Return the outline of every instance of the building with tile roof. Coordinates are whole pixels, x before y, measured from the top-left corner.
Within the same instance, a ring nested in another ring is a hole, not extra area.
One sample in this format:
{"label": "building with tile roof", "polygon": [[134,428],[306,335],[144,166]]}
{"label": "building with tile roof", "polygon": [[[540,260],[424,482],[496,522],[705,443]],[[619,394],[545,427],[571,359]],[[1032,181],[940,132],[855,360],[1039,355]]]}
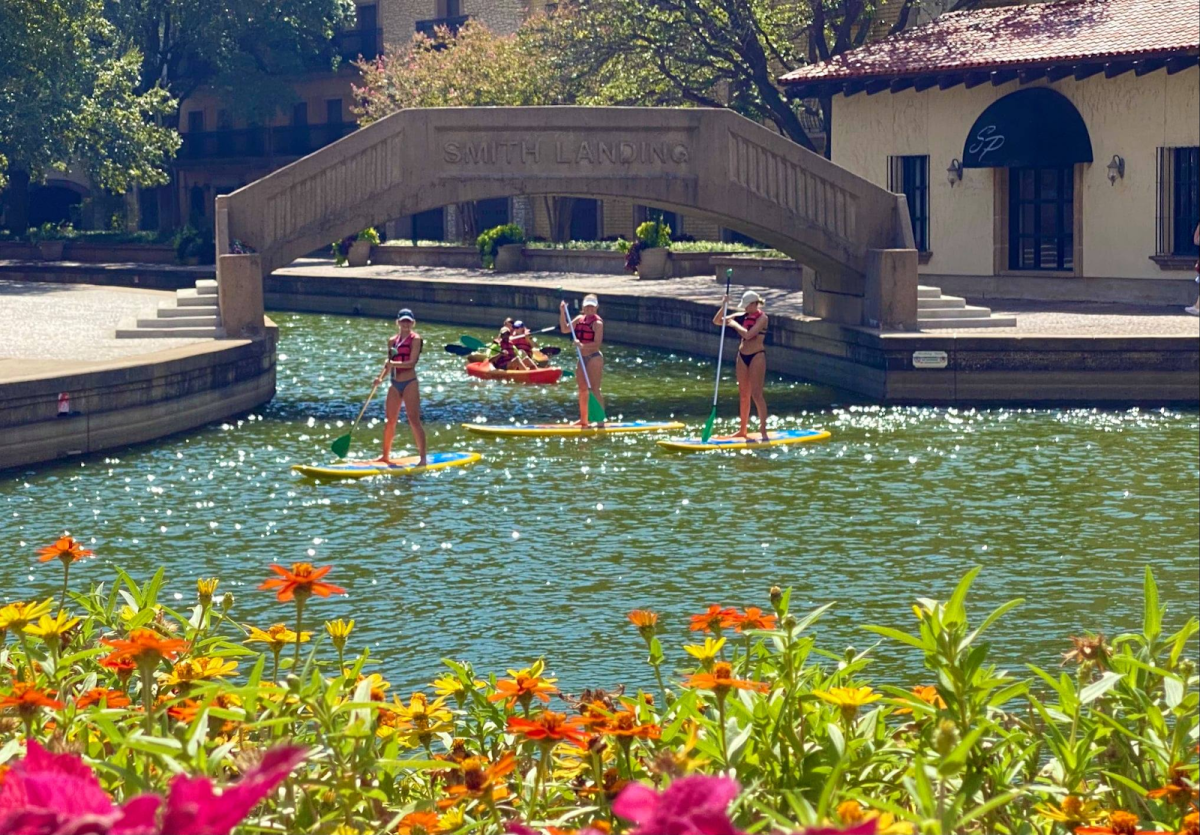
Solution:
{"label": "building with tile roof", "polygon": [[794,97],[832,96],[832,160],[906,196],[922,259],[923,280],[975,297],[1053,296],[1062,298],[1175,301],[1196,295],[1190,281],[1197,255],[1194,233],[1200,221],[1200,68],[1200,0],[1063,0],[944,14],[932,22],[787,74],[780,79]]}

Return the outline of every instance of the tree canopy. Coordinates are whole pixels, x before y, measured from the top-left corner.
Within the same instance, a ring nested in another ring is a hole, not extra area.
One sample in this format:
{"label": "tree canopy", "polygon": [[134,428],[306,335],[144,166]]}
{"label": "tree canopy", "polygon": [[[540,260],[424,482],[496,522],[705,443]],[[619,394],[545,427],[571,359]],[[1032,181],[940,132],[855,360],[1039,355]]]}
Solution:
{"label": "tree canopy", "polygon": [[[6,0],[0,7],[0,187],[10,174],[20,190],[30,179],[41,179],[47,170],[79,165],[99,186],[121,192],[135,183],[145,185],[166,182],[166,166],[180,143],[176,132],[157,125],[154,118],[170,110],[172,102],[165,90],[154,86],[139,92],[141,56],[123,45],[115,29],[102,17],[100,0]],[[18,226],[25,207],[14,207]]]}

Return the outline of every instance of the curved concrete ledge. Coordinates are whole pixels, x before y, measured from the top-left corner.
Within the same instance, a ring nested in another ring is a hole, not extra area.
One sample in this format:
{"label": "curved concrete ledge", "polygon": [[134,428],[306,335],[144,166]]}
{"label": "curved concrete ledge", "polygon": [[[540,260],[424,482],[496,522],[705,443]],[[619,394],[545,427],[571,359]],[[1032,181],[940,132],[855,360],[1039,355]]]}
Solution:
{"label": "curved concrete ledge", "polygon": [[[1200,405],[1200,342],[1193,336],[1000,333],[942,334],[887,333],[836,324],[802,315],[798,294],[756,287],[766,298],[771,317],[769,366],[772,371],[832,386],[881,402],[926,404],[1038,405],[1113,404]],[[601,294],[605,320],[620,325],[606,329],[607,340],[715,357],[717,344],[711,321],[720,290],[712,279],[622,283],[598,287],[585,277],[549,276],[507,281],[495,279],[432,278],[328,276],[291,267],[265,278],[265,303],[271,309],[391,317],[399,306],[413,306],[423,319],[458,324],[493,326],[517,310],[534,326],[554,323],[562,290],[576,302],[583,292],[594,289]],[[921,367],[921,352],[944,352],[945,368]]]}
{"label": "curved concrete ledge", "polygon": [[[214,341],[92,365],[70,373],[37,374],[0,381],[0,470],[149,441],[236,415],[269,401],[274,396],[277,329],[270,323],[263,340],[228,340]],[[58,417],[59,393],[69,394],[71,415]]]}

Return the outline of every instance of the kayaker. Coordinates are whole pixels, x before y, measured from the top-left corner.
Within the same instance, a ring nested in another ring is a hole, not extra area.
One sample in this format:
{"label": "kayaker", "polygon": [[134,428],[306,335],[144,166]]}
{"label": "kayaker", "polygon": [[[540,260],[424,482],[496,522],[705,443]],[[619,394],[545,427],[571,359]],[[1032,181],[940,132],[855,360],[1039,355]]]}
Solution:
{"label": "kayaker", "polygon": [[535,347],[529,329],[520,319],[513,323],[512,336],[512,343],[517,350],[522,352],[527,356],[532,356]]}
{"label": "kayaker", "polygon": [[[601,349],[603,343],[604,323],[597,313],[599,300],[595,294],[587,294],[583,300],[581,313],[569,321],[567,304],[564,300],[560,305],[560,331],[565,334],[572,334],[578,343],[583,359],[583,363],[577,363],[578,398],[580,418],[577,424],[585,429],[589,426],[587,417],[589,396],[588,386],[590,382],[592,392],[603,407],[602,382],[604,361]],[[586,363],[586,380],[583,364]]]}
{"label": "kayaker", "polygon": [[[764,392],[766,369],[765,340],[769,319],[762,309],[763,298],[755,291],[746,291],[737,311],[728,312],[729,296],[724,296],[721,308],[716,313],[713,320],[714,325],[720,326],[724,315],[728,327],[734,330],[741,338],[735,363],[740,405],[740,430],[730,438],[748,438],[748,423],[752,402],[757,410],[761,440],[768,441],[767,408]],[[740,317],[741,323],[735,320]]]}
{"label": "kayaker", "polygon": [[386,422],[383,437],[381,458],[377,459],[380,463],[391,464],[391,450],[398,417],[403,406],[419,455],[419,466],[427,466],[426,436],[421,421],[419,387],[416,371],[423,342],[422,338],[415,330],[415,316],[409,308],[403,308],[396,314],[397,334],[387,341],[388,359],[375,383],[380,384],[390,374],[391,380],[386,399]]}
{"label": "kayaker", "polygon": [[498,346],[498,353],[491,357],[491,363],[493,367],[499,370],[507,369],[510,364],[517,358],[516,350],[511,337],[511,328],[505,327],[500,332],[495,341]]}

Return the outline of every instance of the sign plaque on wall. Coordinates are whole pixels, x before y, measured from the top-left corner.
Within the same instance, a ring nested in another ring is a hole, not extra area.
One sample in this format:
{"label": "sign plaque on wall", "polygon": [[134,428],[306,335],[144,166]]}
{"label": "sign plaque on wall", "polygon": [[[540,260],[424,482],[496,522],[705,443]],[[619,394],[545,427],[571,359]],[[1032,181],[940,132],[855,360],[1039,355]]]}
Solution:
{"label": "sign plaque on wall", "polygon": [[914,351],[912,357],[912,364],[914,369],[945,369],[948,364],[948,354],[944,351]]}

